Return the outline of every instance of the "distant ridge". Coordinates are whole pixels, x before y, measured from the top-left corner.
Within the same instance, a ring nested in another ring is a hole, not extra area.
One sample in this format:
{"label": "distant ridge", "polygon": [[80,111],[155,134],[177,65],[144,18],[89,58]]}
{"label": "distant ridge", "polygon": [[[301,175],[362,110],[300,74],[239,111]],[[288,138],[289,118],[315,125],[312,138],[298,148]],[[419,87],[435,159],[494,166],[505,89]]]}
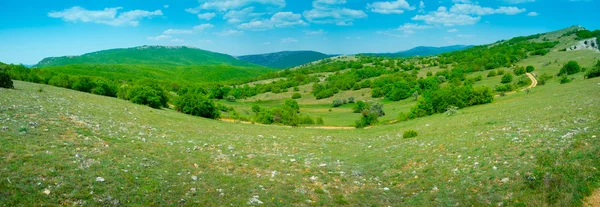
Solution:
{"label": "distant ridge", "polygon": [[281,69],[294,67],[308,63],[327,58],[331,57],[334,55],[329,55],[318,52],[312,51],[283,51],[281,52],[252,55],[239,56],[238,58],[241,60],[271,68],[276,68]]}
{"label": "distant ridge", "polygon": [[443,53],[456,51],[466,49],[473,47],[472,45],[451,45],[453,46],[435,47],[421,46],[413,48],[409,50],[393,53],[364,53],[360,55],[364,55],[375,56],[394,57],[405,57],[424,56],[428,56],[441,54]]}

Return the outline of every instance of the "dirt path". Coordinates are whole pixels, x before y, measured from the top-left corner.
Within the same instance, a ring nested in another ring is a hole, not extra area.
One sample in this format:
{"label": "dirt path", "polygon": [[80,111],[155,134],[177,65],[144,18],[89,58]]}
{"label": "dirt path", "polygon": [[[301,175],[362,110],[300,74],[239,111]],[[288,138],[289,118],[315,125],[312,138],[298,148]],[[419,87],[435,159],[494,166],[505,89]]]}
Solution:
{"label": "dirt path", "polygon": [[526,73],[527,76],[532,80],[532,84],[525,89],[523,89],[523,91],[529,89],[536,87],[538,83],[537,79],[530,73]]}
{"label": "dirt path", "polygon": [[590,197],[586,198],[585,203],[584,201],[584,206],[587,207],[600,207],[600,189],[598,190],[596,190]]}

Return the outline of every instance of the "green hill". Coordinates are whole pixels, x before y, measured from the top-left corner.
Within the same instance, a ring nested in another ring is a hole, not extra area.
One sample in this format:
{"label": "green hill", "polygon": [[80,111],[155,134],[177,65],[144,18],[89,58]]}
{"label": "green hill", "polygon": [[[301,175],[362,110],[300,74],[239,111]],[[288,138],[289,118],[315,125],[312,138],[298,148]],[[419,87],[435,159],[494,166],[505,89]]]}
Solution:
{"label": "green hill", "polygon": [[313,51],[284,51],[282,52],[271,53],[265,54],[251,55],[241,56],[237,57],[241,60],[247,61],[256,64],[271,68],[277,68],[281,69],[294,67],[313,62],[319,60],[331,57],[333,56]]}
{"label": "green hill", "polygon": [[93,76],[102,77],[114,80],[134,80],[142,78],[147,78],[168,81],[181,81],[190,83],[205,82],[214,82],[241,79],[260,75],[275,70],[240,60],[225,54],[216,53],[195,48],[176,46],[143,46],[131,48],[106,50],[86,54],[79,56],[52,57],[44,59],[33,67],[59,74]]}

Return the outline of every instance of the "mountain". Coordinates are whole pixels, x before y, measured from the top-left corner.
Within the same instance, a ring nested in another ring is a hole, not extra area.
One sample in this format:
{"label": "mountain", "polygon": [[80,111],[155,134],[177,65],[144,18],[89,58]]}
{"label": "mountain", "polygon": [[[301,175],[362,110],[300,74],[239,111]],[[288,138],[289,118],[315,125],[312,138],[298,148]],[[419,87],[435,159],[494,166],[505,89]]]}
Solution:
{"label": "mountain", "polygon": [[426,56],[437,55],[439,54],[461,50],[469,48],[474,46],[466,45],[454,45],[450,46],[438,47],[433,47],[421,46],[413,48],[409,50],[393,53],[365,53],[361,55],[364,55],[374,56],[395,57],[403,57]]}
{"label": "mountain", "polygon": [[179,46],[142,46],[138,47],[106,50],[89,53],[79,56],[50,57],[44,59],[38,63],[35,67],[59,66],[63,65],[80,64],[121,64],[144,65],[171,65],[175,66],[192,65],[206,65],[225,64],[235,66],[256,66],[247,62],[238,60],[238,59],[229,55],[212,52],[191,47]]}
{"label": "mountain", "polygon": [[241,56],[237,57],[241,60],[271,68],[277,68],[281,69],[285,68],[289,68],[301,65],[315,61],[331,57],[334,55],[329,55],[318,52],[312,51],[283,51],[281,52],[262,54]]}
{"label": "mountain", "polygon": [[165,81],[196,83],[201,82],[214,82],[241,79],[258,76],[275,70],[243,61],[229,55],[212,52],[190,47],[176,46],[142,46],[138,47],[106,50],[76,56],[52,57],[44,59],[33,67],[61,74],[102,77],[115,80],[135,80],[143,78],[155,79]]}

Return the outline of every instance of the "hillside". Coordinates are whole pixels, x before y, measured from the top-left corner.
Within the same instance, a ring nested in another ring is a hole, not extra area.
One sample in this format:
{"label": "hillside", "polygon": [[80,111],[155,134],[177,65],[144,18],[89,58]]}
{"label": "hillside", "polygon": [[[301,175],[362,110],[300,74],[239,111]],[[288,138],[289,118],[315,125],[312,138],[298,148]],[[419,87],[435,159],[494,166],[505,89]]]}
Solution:
{"label": "hillside", "polygon": [[59,66],[77,64],[115,64],[138,65],[162,65],[185,66],[214,65],[223,64],[235,66],[256,66],[247,62],[239,60],[229,55],[212,52],[195,48],[182,46],[140,46],[140,47],[106,50],[89,53],[78,56],[50,57],[43,59],[34,67],[42,68],[52,66]]}
{"label": "hillside", "polygon": [[56,57],[46,58],[38,63],[34,68],[53,73],[71,75],[81,75],[105,78],[118,81],[125,80],[135,80],[146,78],[169,82],[190,83],[200,83],[236,80],[254,77],[275,70],[239,60],[229,55],[212,52],[189,47],[159,46],[142,46],[131,48],[105,50],[77,56]]}
{"label": "hillside", "polygon": [[378,56],[395,58],[404,57],[427,56],[436,55],[444,53],[467,49],[474,46],[466,45],[454,45],[450,46],[438,47],[433,47],[421,46],[413,48],[409,50],[393,53],[364,53],[361,55]]}
{"label": "hillside", "polygon": [[313,51],[284,51],[282,52],[270,53],[266,54],[248,55],[237,57],[241,60],[271,68],[276,68],[281,69],[294,67],[313,62],[319,60],[331,57],[333,56]]}

